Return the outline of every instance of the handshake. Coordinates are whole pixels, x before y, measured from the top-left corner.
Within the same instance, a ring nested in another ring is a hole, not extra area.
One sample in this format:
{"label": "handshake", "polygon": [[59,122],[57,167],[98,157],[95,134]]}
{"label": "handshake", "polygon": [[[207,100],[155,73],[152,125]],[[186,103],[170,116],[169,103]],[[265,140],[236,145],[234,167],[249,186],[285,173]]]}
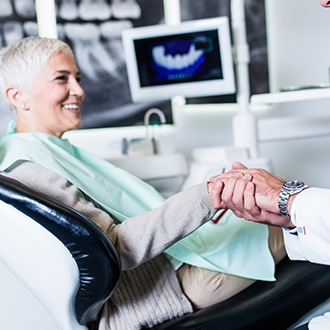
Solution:
{"label": "handshake", "polygon": [[265,170],[261,169],[248,168],[239,162],[235,162],[230,171],[210,178],[208,184],[208,189],[213,208],[222,209],[231,209],[236,216],[252,221],[278,226],[285,228],[294,228],[295,226],[291,221],[290,214],[291,206],[298,193],[309,186],[300,181],[285,182],[282,178],[271,174]]}

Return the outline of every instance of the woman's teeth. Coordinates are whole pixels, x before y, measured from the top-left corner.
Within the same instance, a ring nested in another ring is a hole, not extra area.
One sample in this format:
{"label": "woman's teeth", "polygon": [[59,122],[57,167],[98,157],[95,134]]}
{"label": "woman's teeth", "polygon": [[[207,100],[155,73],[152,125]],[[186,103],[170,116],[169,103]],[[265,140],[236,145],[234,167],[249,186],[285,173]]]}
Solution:
{"label": "woman's teeth", "polygon": [[72,110],[76,110],[80,108],[79,107],[77,104],[65,104],[63,107],[66,109]]}

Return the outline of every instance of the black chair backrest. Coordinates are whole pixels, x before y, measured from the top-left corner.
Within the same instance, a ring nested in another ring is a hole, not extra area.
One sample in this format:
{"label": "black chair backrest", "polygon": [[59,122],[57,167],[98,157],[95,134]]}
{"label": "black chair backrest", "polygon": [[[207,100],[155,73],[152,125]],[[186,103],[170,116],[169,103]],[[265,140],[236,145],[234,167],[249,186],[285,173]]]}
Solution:
{"label": "black chair backrest", "polygon": [[109,298],[117,286],[119,281],[121,272],[120,261],[115,248],[112,243],[102,230],[89,219],[72,208],[58,201],[47,195],[36,192],[17,181],[5,176],[0,175],[0,199],[6,203],[11,205],[37,222],[59,239],[71,253],[78,267],[80,275],[80,284],[75,301],[75,311],[78,322],[83,325],[87,325],[91,324],[97,320],[101,309],[106,300]]}

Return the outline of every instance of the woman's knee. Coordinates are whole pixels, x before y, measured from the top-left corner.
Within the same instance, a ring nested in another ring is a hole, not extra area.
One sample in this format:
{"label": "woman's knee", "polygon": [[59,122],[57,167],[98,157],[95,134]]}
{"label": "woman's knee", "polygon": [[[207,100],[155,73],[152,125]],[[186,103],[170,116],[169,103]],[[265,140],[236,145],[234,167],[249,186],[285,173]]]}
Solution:
{"label": "woman's knee", "polygon": [[188,265],[183,265],[178,271],[178,276],[181,287],[184,293],[190,301],[194,308],[197,309],[204,308],[215,304],[225,300],[238,293],[255,282],[254,280],[226,274]]}

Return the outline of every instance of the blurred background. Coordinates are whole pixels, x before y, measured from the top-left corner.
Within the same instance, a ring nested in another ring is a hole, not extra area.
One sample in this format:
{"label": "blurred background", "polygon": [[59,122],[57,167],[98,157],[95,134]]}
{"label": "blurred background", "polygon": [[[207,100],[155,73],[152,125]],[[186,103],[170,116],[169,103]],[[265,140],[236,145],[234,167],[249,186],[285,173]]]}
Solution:
{"label": "blurred background", "polygon": [[[83,107],[83,128],[132,126],[143,124],[143,117],[146,110],[152,107],[159,107],[165,114],[167,123],[172,123],[173,119],[169,100],[151,104],[147,103],[132,104],[128,84],[125,61],[121,37],[121,31],[125,28],[160,24],[164,24],[163,0],[56,0],[56,8],[59,38],[69,43],[73,48],[82,77],[81,83],[85,90],[86,96]],[[265,7],[264,0],[246,0],[247,35],[250,49],[250,78],[252,94],[268,92],[267,46],[265,22]],[[2,47],[17,41],[26,36],[38,35],[34,0],[0,0],[0,46]],[[230,0],[181,0],[181,13],[183,21],[222,16],[230,16]],[[236,101],[235,95],[187,99],[188,104],[216,102],[224,103]],[[6,102],[1,97],[0,110],[0,135],[4,133],[11,116],[11,112]]]}

